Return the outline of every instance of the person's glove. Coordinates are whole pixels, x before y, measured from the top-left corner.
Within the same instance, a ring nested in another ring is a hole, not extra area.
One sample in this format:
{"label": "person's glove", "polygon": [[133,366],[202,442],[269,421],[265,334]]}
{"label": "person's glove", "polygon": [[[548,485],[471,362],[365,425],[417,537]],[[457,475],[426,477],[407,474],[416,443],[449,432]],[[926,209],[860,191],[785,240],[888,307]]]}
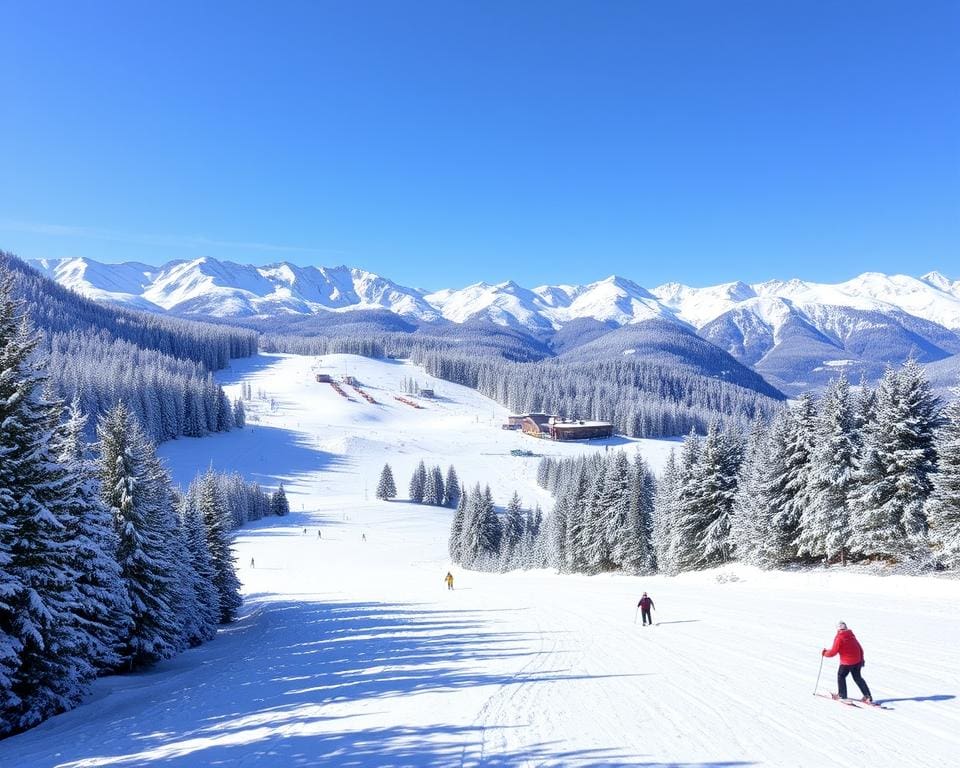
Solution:
{"label": "person's glove", "polygon": [[827,652],[827,649],[822,649],[821,655],[824,656],[826,656]]}

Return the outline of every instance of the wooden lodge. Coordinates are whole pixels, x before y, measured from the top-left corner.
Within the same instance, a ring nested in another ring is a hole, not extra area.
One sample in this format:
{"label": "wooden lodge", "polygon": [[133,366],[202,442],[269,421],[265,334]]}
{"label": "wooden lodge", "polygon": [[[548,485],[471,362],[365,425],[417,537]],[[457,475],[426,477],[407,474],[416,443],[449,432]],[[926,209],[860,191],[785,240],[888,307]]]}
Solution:
{"label": "wooden lodge", "polygon": [[428,388],[424,389],[420,389],[418,395],[425,398],[431,399],[435,398],[435,390]]}
{"label": "wooden lodge", "polygon": [[613,424],[609,422],[584,420],[570,420],[543,413],[532,413],[523,415],[509,415],[507,422],[503,425],[504,429],[520,429],[526,434],[536,437],[562,441],[607,438],[613,436]]}
{"label": "wooden lodge", "polygon": [[321,373],[317,373],[315,377],[317,383],[332,383],[333,381],[331,374]]}

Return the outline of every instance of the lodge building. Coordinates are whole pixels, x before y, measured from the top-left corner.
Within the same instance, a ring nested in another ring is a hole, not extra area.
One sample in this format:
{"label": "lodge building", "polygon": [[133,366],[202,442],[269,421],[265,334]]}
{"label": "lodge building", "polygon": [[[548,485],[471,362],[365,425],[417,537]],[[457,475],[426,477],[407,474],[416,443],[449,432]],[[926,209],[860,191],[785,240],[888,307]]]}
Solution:
{"label": "lodge building", "polygon": [[584,420],[571,420],[544,413],[530,413],[509,415],[507,422],[503,425],[505,429],[520,429],[526,434],[536,437],[562,441],[612,437],[613,433],[613,424],[609,422]]}

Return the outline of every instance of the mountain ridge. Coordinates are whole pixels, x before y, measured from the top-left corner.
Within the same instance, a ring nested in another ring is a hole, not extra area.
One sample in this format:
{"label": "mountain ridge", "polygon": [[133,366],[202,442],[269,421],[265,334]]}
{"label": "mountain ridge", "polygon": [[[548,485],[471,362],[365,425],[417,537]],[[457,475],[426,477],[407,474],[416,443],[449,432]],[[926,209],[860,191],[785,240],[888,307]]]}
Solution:
{"label": "mountain ridge", "polygon": [[[587,284],[546,284],[528,288],[511,280],[430,291],[406,286],[367,270],[345,266],[298,266],[285,261],[259,267],[206,258],[172,261],[156,267],[136,262],[105,264],[88,259],[37,259],[27,263],[62,285],[99,301],[183,316],[243,322],[364,311],[387,312],[413,323],[494,324],[547,342],[572,323],[574,328],[590,322],[591,339],[620,327],[658,320],[691,330],[789,392],[819,386],[842,369],[852,378],[876,378],[885,366],[912,357],[929,364],[960,353],[960,282],[935,271],[918,277],[869,271],[837,284],[778,278],[751,284],[739,280],[698,288],[672,281],[650,289],[618,274]],[[566,333],[562,345],[568,349],[576,340]]]}

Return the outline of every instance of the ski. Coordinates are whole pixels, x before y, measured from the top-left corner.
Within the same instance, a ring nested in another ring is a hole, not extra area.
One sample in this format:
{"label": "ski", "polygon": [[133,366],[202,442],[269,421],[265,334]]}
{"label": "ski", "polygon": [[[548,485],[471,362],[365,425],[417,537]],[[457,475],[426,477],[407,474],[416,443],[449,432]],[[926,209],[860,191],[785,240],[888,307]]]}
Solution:
{"label": "ski", "polygon": [[853,700],[840,698],[830,694],[816,693],[815,696],[831,700],[855,708],[860,708],[861,702],[857,702]]}

